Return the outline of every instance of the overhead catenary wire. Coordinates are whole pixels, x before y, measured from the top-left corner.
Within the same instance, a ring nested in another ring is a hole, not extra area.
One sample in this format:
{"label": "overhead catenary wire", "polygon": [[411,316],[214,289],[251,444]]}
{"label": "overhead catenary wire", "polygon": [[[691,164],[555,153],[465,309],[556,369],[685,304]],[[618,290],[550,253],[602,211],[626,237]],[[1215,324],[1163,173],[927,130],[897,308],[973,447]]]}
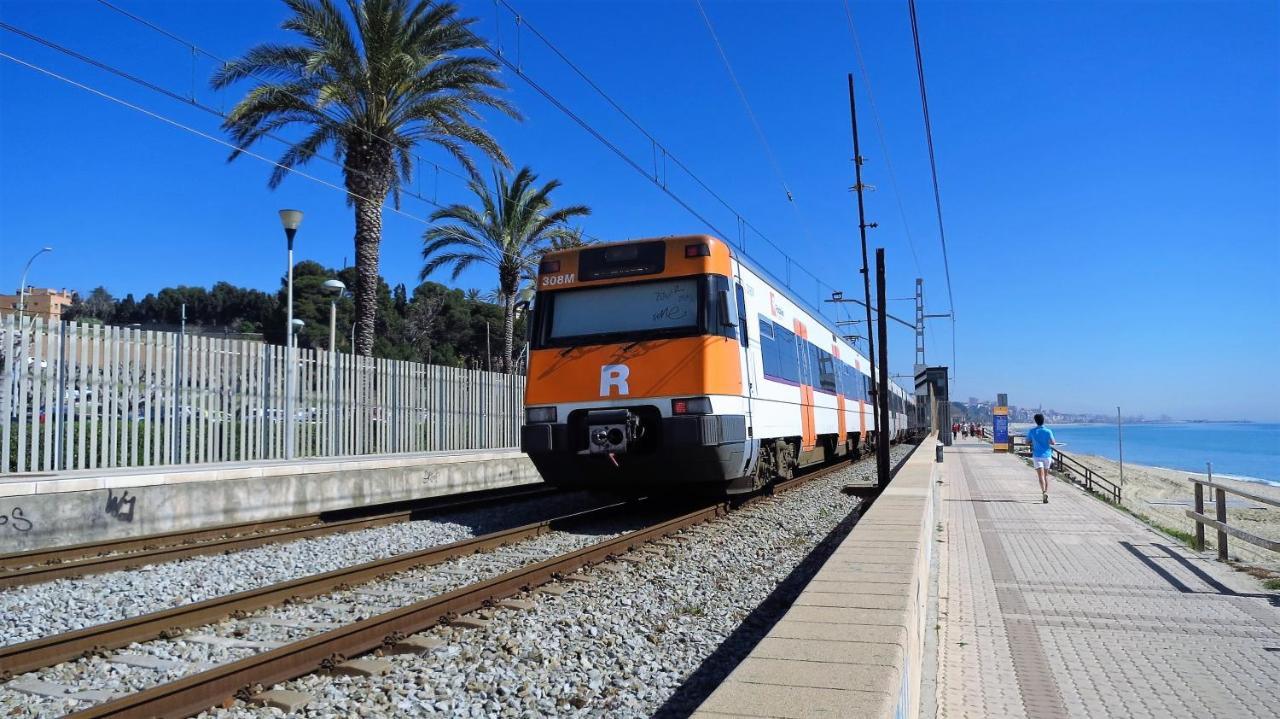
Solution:
{"label": "overhead catenary wire", "polygon": [[[0,28],[138,85],[146,89],[225,120],[227,116],[225,112],[201,102],[192,97],[185,97],[174,91],[107,63],[0,20]],[[442,210],[445,205],[410,189],[400,188],[400,194],[415,199]],[[345,166],[334,159],[317,153],[314,158],[347,172],[368,177],[368,173]],[[450,171],[435,163],[427,161],[429,165],[464,182],[470,182],[469,178]],[[264,133],[265,137],[290,147],[297,144],[274,133]],[[397,206],[391,206],[391,210],[397,214],[430,224],[429,221],[403,211]],[[583,230],[582,235],[595,242],[602,239]],[[350,196],[365,199],[358,194],[348,192]],[[296,172],[299,176],[308,177],[307,173]],[[273,162],[273,166],[284,167],[279,163]],[[239,146],[229,145],[243,151]]]}
{"label": "overhead catenary wire", "polygon": [[[120,105],[233,150],[237,150],[241,153],[343,193],[367,201],[371,200],[317,176],[289,167],[248,149],[209,134],[166,116],[67,77],[48,69],[1,51],[0,57]],[[393,212],[425,224],[429,224],[429,220],[392,208]]]}
{"label": "overhead catenary wire", "polygon": [[935,150],[927,94],[926,82],[920,42],[915,0],[908,0],[909,13],[912,32],[916,66],[928,153],[930,164],[933,190],[947,284],[949,308],[954,318],[955,311],[949,265]]}
{"label": "overhead catenary wire", "polygon": [[[193,53],[205,56],[224,65],[230,65],[231,61],[143,17],[121,7],[107,0],[96,0],[99,4],[172,40],[189,48]],[[433,166],[437,172],[442,172],[464,181],[470,181],[468,177],[452,171],[433,161],[427,160],[416,154],[408,153],[419,163]],[[372,139],[391,145],[390,141],[369,131],[365,127],[351,126]],[[319,107],[313,107],[317,113],[337,123],[341,120],[329,114]],[[307,100],[280,87],[280,92],[299,101],[307,102]],[[257,72],[249,72],[248,75],[262,82],[272,82]],[[190,101],[195,102],[193,82],[193,91]]]}
{"label": "overhead catenary wire", "polygon": [[923,275],[908,219],[885,134],[884,126],[879,113],[870,74],[864,59],[859,36],[854,22],[849,0],[843,0],[845,16],[855,52],[855,57],[865,84],[880,147],[884,154],[885,164],[903,225],[903,230],[918,276]]}
{"label": "overhead catenary wire", "polygon": [[694,5],[698,6],[698,10],[709,33],[724,64],[724,72],[728,72],[728,78],[742,103],[742,109],[746,110],[746,116],[755,130],[755,136],[760,142],[760,147],[764,147],[764,154],[773,170],[773,177],[777,179],[787,197],[787,202],[795,203],[795,196],[782,173],[782,166],[778,164],[778,157],[773,154],[773,148],[769,143],[769,139],[764,133],[764,128],[760,126],[760,120],[755,115],[755,110],[751,109],[751,101],[746,98],[746,92],[739,80],[722,42],[717,34],[716,29],[701,0],[694,0]]}
{"label": "overhead catenary wire", "polygon": [[[789,270],[794,263],[800,271],[809,276],[822,288],[834,290],[815,274],[791,259],[790,255],[712,188],[642,125],[548,38],[525,18],[506,0],[497,0],[499,4],[519,20],[518,29],[528,31],[567,65],[612,107],[647,138],[673,164],[760,238],[783,257]],[[648,173],[642,165],[528,74],[525,70],[523,61],[514,62],[503,52],[474,31],[466,29],[482,47],[501,64],[513,72],[560,111],[694,217],[726,241],[733,242],[732,238],[669,186],[665,179]],[[120,8],[107,0],[97,0],[100,4],[191,48],[194,51],[226,63],[222,58],[135,14]],[[747,256],[744,243],[739,242],[739,249]],[[437,4],[430,0],[426,0],[427,4]]]}
{"label": "overhead catenary wire", "polygon": [[952,382],[955,378],[956,354],[956,316],[949,265],[942,206],[930,114],[928,104],[926,82],[920,42],[915,0],[908,0],[908,6],[913,39],[914,50],[926,139],[930,163],[932,182],[947,286],[949,310],[952,328],[952,361],[951,366]]}

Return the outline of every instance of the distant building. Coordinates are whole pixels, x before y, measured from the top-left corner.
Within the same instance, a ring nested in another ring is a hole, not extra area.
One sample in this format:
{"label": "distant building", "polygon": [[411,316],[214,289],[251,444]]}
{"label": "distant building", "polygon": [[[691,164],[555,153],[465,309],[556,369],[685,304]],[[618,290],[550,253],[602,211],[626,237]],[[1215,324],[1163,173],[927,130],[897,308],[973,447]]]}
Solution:
{"label": "distant building", "polygon": [[[25,294],[25,302],[21,303],[23,308],[23,315],[28,318],[37,317],[47,320],[54,321],[61,320],[64,311],[72,304],[73,296],[70,291],[47,288],[27,287]],[[0,314],[17,314],[20,303],[19,294],[0,294]]]}

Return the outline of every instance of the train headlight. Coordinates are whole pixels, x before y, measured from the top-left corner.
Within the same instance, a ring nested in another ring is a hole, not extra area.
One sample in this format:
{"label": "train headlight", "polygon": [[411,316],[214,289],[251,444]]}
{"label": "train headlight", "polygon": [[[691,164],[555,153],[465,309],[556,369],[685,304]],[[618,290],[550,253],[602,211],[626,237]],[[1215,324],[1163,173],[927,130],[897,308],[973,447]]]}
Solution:
{"label": "train headlight", "polygon": [[672,415],[700,415],[711,414],[712,410],[710,398],[706,397],[697,397],[693,398],[685,398],[672,400]]}
{"label": "train headlight", "polygon": [[553,423],[557,421],[557,407],[534,407],[526,409],[526,424]]}

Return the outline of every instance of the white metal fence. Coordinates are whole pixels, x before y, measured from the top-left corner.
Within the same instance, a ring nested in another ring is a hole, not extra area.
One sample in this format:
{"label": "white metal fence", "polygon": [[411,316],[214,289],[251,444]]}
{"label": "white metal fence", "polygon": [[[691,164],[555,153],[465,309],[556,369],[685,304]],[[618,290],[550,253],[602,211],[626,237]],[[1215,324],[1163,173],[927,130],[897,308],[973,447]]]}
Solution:
{"label": "white metal fence", "polygon": [[[0,473],[165,465],[287,458],[286,348],[254,341],[214,338],[126,328],[51,322],[0,316],[0,407],[6,410],[2,428]],[[515,447],[519,444],[524,377],[305,349],[297,349],[293,420],[295,457],[343,456],[364,454]]]}

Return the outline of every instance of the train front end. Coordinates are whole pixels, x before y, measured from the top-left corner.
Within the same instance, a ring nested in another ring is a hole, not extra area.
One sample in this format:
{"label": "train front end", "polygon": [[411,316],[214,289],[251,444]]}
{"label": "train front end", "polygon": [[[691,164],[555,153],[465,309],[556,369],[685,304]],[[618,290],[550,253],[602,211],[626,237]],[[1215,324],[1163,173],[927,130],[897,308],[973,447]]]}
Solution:
{"label": "train front end", "polygon": [[687,236],[582,247],[548,254],[542,259],[529,331],[530,350],[521,445],[546,481],[560,486],[620,488],[666,484],[729,484],[743,476],[749,459],[738,305],[731,280],[733,261],[727,244],[708,236]]}

